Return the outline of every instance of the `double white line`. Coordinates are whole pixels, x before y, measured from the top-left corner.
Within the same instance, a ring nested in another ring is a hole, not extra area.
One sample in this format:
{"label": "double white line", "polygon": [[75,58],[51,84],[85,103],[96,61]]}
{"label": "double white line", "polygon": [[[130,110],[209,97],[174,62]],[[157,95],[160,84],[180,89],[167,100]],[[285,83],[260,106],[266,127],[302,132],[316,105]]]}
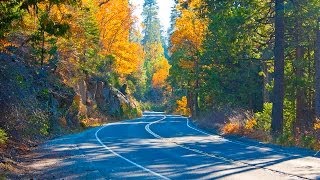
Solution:
{"label": "double white line", "polygon": [[97,140],[101,145],[103,147],[113,154],[124,160],[129,163],[143,170],[148,172],[153,175],[162,179],[164,179],[168,180],[170,179],[166,177],[145,167],[141,165],[130,160],[114,151],[109,147],[102,142],[98,135],[99,132],[103,129],[111,125],[117,125],[122,123],[116,123],[114,124],[109,124],[105,125],[99,129],[95,132],[95,136]]}
{"label": "double white line", "polygon": [[[285,174],[289,176],[292,176],[297,177],[303,179],[310,179],[308,178],[297,175],[284,172],[265,167],[261,167],[261,166],[248,163],[239,161],[234,161],[236,160],[226,158],[222,156],[209,153],[183,145],[182,145],[177,142],[170,140],[166,139],[163,137],[153,132],[150,128],[151,125],[159,122],[167,118],[165,116],[161,119],[150,123],[145,126],[145,130],[156,138],[161,139],[168,142],[173,143],[180,147],[205,156],[214,158],[219,159],[223,161],[244,166],[250,167],[256,169],[260,169],[274,173],[281,174]],[[187,119],[187,126],[192,129],[209,136],[216,136],[211,134],[210,134],[198,129],[193,127],[189,125],[189,118],[185,118]],[[264,149],[264,148],[257,146],[253,146],[249,145],[239,142],[229,140],[222,137],[224,139],[231,143],[237,144],[240,145],[254,147],[262,149]],[[278,151],[269,150],[269,151],[292,156],[300,157],[300,156],[287,153],[277,152]]]}

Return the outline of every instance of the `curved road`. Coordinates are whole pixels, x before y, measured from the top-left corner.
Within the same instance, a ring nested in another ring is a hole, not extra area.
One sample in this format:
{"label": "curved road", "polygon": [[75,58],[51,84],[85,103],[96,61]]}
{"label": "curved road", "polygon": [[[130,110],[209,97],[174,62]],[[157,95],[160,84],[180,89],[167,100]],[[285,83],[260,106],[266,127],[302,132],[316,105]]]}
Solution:
{"label": "curved road", "polygon": [[320,158],[314,156],[314,152],[307,152],[295,149],[289,149],[264,144],[247,140],[227,139],[217,135],[212,135],[197,128],[186,118],[180,116],[166,115],[160,113],[146,112],[143,117],[138,119],[109,124],[102,127],[92,129],[80,134],[72,135],[50,141],[42,147],[46,153],[40,153],[35,163],[30,163],[30,168],[37,171],[36,177],[40,179],[154,179],[273,179],[320,179]]}

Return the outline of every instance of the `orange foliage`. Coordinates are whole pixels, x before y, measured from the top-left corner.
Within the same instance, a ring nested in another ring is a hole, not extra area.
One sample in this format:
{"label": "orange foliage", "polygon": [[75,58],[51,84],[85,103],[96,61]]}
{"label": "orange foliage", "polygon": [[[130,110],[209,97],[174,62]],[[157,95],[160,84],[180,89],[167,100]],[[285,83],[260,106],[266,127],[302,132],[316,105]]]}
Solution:
{"label": "orange foliage", "polygon": [[[180,12],[181,12],[181,16],[176,20],[175,25],[176,29],[172,35],[171,37],[172,51],[176,51],[178,49],[182,47],[184,48],[188,48],[190,53],[194,53],[196,51],[200,50],[206,33],[208,28],[207,26],[208,24],[208,19],[206,18],[202,18],[197,10],[203,6],[203,0],[191,0],[189,1],[188,2],[188,7],[187,9],[183,8],[180,6],[177,7]],[[179,3],[184,3],[184,1],[183,1]]]}
{"label": "orange foliage", "polygon": [[153,75],[152,79],[152,83],[153,87],[158,88],[160,88],[166,86],[166,82],[168,75],[169,77],[169,72],[170,66],[167,60],[163,56],[157,63],[156,61],[155,68],[155,73]]}
{"label": "orange foliage", "polygon": [[95,16],[98,23],[99,21],[100,37],[103,47],[103,51],[105,55],[113,55],[115,58],[115,71],[121,76],[129,75],[140,68],[144,57],[142,47],[138,43],[130,42],[129,38],[130,34],[130,30],[135,20],[132,15],[132,10],[129,4],[129,0],[110,0],[109,2],[97,7],[99,7]]}
{"label": "orange foliage", "polygon": [[143,54],[144,54],[142,46],[140,44],[132,42],[125,42],[122,44],[118,44],[114,47],[117,47],[118,49],[114,51],[115,59],[116,60],[115,65],[116,72],[120,75],[128,75],[139,70],[139,69],[142,65],[143,61]]}
{"label": "orange foliage", "polygon": [[178,100],[176,101],[177,107],[175,111],[175,113],[186,116],[190,116],[191,112],[190,114],[190,108],[188,108],[187,98],[188,97],[184,96],[180,99],[182,100]]}
{"label": "orange foliage", "polygon": [[255,126],[257,125],[257,120],[255,118],[251,118],[247,120],[245,124],[245,129],[249,131],[253,131]]}
{"label": "orange foliage", "polygon": [[225,124],[222,129],[222,133],[225,134],[238,134],[240,133],[240,129],[241,129],[240,123],[236,122],[230,122],[226,124]]}
{"label": "orange foliage", "polygon": [[320,130],[320,121],[318,119],[318,121],[314,123],[314,130]]}
{"label": "orange foliage", "polygon": [[[112,70],[119,75],[121,79],[125,79],[129,75],[139,71],[143,65],[144,55],[143,47],[139,43],[130,41],[130,30],[135,20],[132,14],[133,9],[131,7],[128,0],[111,0],[108,2],[100,5],[100,1],[92,0],[82,0],[83,11],[80,11],[71,7],[62,7],[61,10],[66,14],[72,14],[72,20],[70,20],[70,33],[67,39],[59,39],[58,42],[59,50],[61,54],[66,71],[79,68],[81,59],[88,49],[94,49],[98,51],[94,53],[98,57],[113,56],[114,60],[112,64]],[[87,38],[94,35],[86,33],[86,28],[95,28],[98,32],[97,37],[91,37],[98,39],[93,41]],[[63,17],[55,13],[60,9],[53,8],[53,13],[58,19]]]}

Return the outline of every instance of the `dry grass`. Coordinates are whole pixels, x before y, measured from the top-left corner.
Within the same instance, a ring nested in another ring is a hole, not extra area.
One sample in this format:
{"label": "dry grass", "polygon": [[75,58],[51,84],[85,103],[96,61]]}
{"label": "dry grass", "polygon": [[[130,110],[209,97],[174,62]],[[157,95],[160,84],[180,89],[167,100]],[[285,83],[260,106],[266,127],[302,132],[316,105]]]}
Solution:
{"label": "dry grass", "polygon": [[227,123],[223,126],[221,130],[223,134],[242,134],[240,133],[241,131],[241,127],[239,123],[235,122],[229,122]]}
{"label": "dry grass", "polygon": [[317,120],[314,124],[314,130],[320,130],[320,120]]}

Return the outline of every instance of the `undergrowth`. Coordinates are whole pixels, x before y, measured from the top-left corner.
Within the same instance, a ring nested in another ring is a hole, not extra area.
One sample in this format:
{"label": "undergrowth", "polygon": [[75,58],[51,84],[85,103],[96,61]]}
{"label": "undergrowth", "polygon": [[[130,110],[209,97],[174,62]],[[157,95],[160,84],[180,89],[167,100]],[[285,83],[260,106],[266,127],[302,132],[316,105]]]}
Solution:
{"label": "undergrowth", "polygon": [[8,138],[7,134],[4,130],[0,128],[0,145],[3,144],[5,144],[7,142]]}
{"label": "undergrowth", "polygon": [[228,116],[227,119],[221,128],[221,132],[224,134],[230,134],[246,136],[255,139],[268,142],[272,142],[284,146],[296,146],[310,149],[315,150],[320,150],[320,141],[319,137],[320,131],[320,120],[315,121],[313,128],[308,131],[302,134],[294,135],[293,130],[293,124],[296,118],[291,114],[294,114],[293,109],[294,111],[293,104],[287,101],[285,102],[284,117],[284,129],[282,134],[276,139],[272,139],[270,134],[271,124],[272,103],[265,103],[264,108],[262,112],[254,113],[247,111],[239,111]]}

